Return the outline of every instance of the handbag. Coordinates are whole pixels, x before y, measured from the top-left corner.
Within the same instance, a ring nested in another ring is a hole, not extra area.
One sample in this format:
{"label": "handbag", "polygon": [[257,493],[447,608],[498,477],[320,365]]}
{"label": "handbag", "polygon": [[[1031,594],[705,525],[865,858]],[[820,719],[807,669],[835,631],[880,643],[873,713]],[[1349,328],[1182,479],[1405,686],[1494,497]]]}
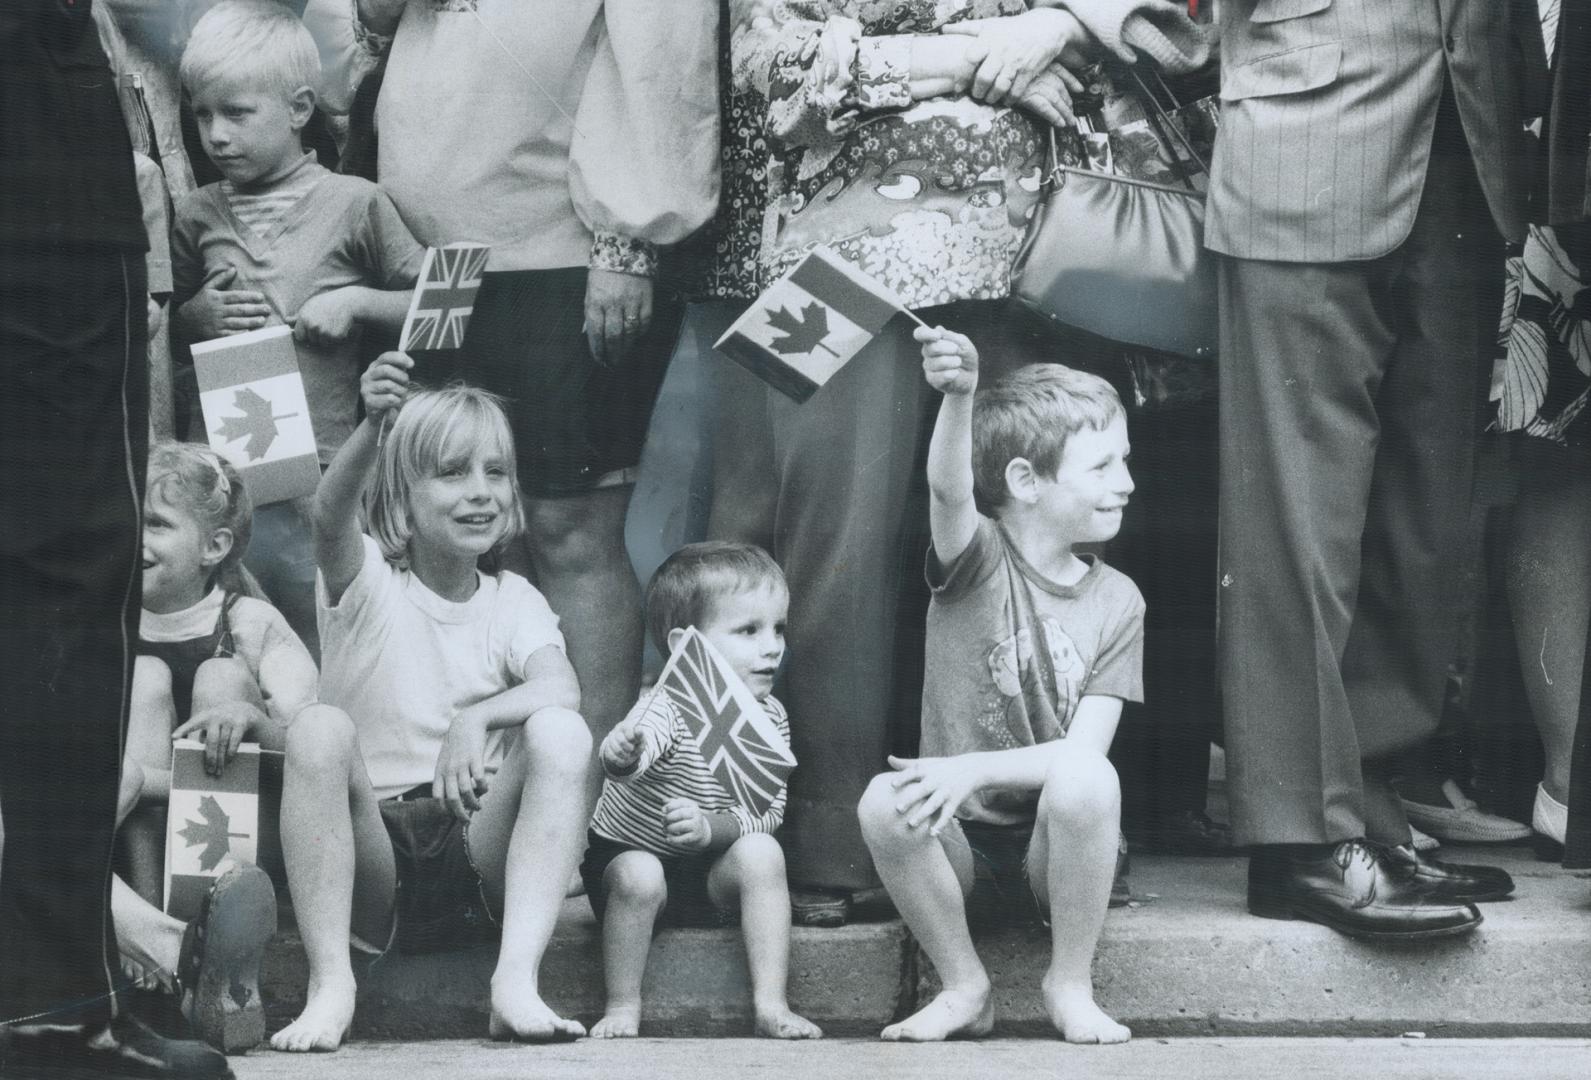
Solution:
{"label": "handbag", "polygon": [[1055,160],[1053,132],[1051,167],[1044,194],[1018,253],[1013,272],[1013,295],[1043,316],[1107,339],[1188,357],[1213,358],[1217,350],[1216,260],[1203,247],[1205,201],[1180,160],[1167,132],[1175,134],[1189,160],[1209,172],[1192,145],[1133,70],[1151,126],[1184,184],[1179,187],[1062,165]]}

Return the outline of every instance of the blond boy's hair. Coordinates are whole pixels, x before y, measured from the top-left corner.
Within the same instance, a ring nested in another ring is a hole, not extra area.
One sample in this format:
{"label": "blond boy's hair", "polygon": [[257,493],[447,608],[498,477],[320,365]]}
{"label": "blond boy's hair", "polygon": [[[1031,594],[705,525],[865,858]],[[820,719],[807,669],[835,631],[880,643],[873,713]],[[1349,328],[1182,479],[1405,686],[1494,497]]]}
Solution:
{"label": "blond boy's hair", "polygon": [[195,24],[181,58],[179,73],[183,86],[191,96],[217,84],[248,87],[288,99],[301,87],[316,88],[321,74],[320,56],[311,34],[291,11],[274,0],[225,0],[205,13]]}
{"label": "blond boy's hair", "polygon": [[1103,430],[1125,412],[1117,393],[1104,378],[1053,363],[1039,363],[1026,366],[976,391],[972,423],[974,488],[979,501],[993,513],[1009,500],[1005,476],[1007,466],[1014,458],[1025,458],[1041,476],[1053,476],[1058,471],[1068,438],[1082,429]]}

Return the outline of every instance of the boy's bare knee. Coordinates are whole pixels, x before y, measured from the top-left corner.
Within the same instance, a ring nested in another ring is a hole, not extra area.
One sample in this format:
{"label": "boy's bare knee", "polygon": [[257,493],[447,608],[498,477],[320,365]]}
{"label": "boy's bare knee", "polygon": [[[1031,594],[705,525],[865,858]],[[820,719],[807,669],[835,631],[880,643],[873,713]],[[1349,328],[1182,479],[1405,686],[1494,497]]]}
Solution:
{"label": "boy's bare knee", "polygon": [[551,770],[584,774],[589,765],[593,742],[589,728],[580,714],[570,709],[558,707],[549,707],[536,711],[521,728],[516,742],[528,756],[533,770],[539,772]]}
{"label": "boy's bare knee", "polygon": [[724,858],[730,861],[731,868],[743,884],[783,885],[785,881],[785,863],[782,848],[776,839],[769,833],[746,833],[741,836],[726,850]]}
{"label": "boy's bare knee", "polygon": [[286,737],[286,760],[288,767],[299,770],[344,772],[357,749],[357,732],[351,718],[339,708],[324,704],[312,704],[303,709],[289,726]]}
{"label": "boy's bare knee", "polygon": [[912,838],[910,830],[905,826],[905,818],[896,808],[898,793],[892,785],[893,773],[885,773],[877,776],[870,782],[858,804],[858,816],[863,836],[870,848],[890,847]]}
{"label": "boy's bare knee", "polygon": [[1089,824],[1108,818],[1113,821],[1120,817],[1120,785],[1115,769],[1105,755],[1093,750],[1067,748],[1058,752],[1047,771],[1040,799],[1040,812],[1053,821],[1072,825]]}
{"label": "boy's bare knee", "polygon": [[630,851],[620,855],[611,862],[604,873],[610,898],[636,906],[660,907],[667,899],[667,888],[662,864],[656,856],[648,852]]}

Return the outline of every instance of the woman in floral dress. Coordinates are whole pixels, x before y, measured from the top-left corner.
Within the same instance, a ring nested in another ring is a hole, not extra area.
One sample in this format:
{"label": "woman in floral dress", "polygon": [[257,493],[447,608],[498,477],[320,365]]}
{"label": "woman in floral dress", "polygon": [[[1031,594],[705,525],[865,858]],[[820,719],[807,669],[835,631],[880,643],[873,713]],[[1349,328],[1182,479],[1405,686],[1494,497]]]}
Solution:
{"label": "woman in floral dress", "polygon": [[[760,264],[769,281],[824,244],[894,290],[926,322],[955,328],[977,340],[992,372],[1040,359],[1079,363],[1038,319],[1008,301],[1012,263],[1038,199],[1048,126],[1069,122],[1073,74],[1101,46],[1130,61],[1145,55],[1173,72],[1198,66],[1208,46],[1183,5],[1157,0],[1092,0],[1073,4],[1019,0],[730,0],[733,82],[765,98],[768,156]],[[712,517],[718,535],[770,542],[790,581],[791,606],[784,694],[792,713],[797,768],[790,786],[786,844],[791,881],[848,894],[877,885],[856,823],[856,800],[891,750],[914,751],[919,701],[926,515],[920,484],[930,411],[909,321],[897,318],[808,402],[799,406],[770,391],[724,404],[742,411],[736,430],[758,433],[763,444],[735,451],[767,463],[760,477],[719,483]]]}
{"label": "woman in floral dress", "polygon": [[1511,275],[1503,331],[1507,350],[1494,382],[1498,429],[1521,432],[1521,493],[1515,507],[1507,583],[1526,690],[1545,753],[1545,774],[1536,792],[1532,823],[1539,835],[1566,846],[1565,866],[1591,867],[1591,723],[1581,718],[1591,710],[1591,694],[1582,705],[1591,605],[1591,435],[1585,410],[1591,385],[1591,198],[1587,151],[1591,117],[1591,0],[1562,0],[1555,38],[1548,38],[1552,70],[1552,99],[1543,134],[1546,147],[1545,225],[1532,227]]}

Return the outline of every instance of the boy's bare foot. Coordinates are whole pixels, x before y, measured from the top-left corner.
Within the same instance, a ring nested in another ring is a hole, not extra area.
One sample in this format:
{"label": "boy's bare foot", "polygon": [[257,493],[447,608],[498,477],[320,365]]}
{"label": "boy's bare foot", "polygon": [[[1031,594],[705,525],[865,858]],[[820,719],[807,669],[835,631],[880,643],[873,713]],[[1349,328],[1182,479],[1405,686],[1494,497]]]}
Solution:
{"label": "boy's bare foot", "polygon": [[297,1019],[269,1039],[272,1049],[285,1052],[336,1051],[345,1037],[353,1017],[356,994],[356,985],[350,973],[345,982],[342,978],[310,985],[305,1006]]}
{"label": "boy's bare foot", "polygon": [[495,1040],[537,1042],[571,1041],[586,1035],[585,1028],[577,1021],[559,1016],[543,1002],[531,981],[512,977],[493,976],[488,1034]]}
{"label": "boy's bare foot", "polygon": [[595,1039],[632,1038],[638,1035],[640,1012],[639,1005],[618,1005],[610,1004],[607,1008],[604,1016],[590,1029],[589,1036]]}
{"label": "boy's bare foot", "polygon": [[822,1031],[817,1025],[790,1010],[787,1004],[781,1002],[765,1006],[757,1006],[755,1010],[755,1030],[758,1035],[778,1039],[816,1039],[822,1037]]}
{"label": "boy's bare foot", "polygon": [[1092,987],[1086,983],[1080,984],[1061,983],[1046,976],[1042,983],[1042,991],[1047,1011],[1055,1028],[1069,1043],[1106,1044],[1127,1042],[1131,1036],[1130,1029],[1112,1019],[1099,1008],[1093,997]]}
{"label": "boy's bare foot", "polygon": [[979,1037],[989,1034],[993,1025],[992,993],[986,984],[981,991],[943,990],[921,1010],[901,1022],[886,1027],[881,1034],[881,1040],[917,1042],[939,1041],[955,1037]]}

